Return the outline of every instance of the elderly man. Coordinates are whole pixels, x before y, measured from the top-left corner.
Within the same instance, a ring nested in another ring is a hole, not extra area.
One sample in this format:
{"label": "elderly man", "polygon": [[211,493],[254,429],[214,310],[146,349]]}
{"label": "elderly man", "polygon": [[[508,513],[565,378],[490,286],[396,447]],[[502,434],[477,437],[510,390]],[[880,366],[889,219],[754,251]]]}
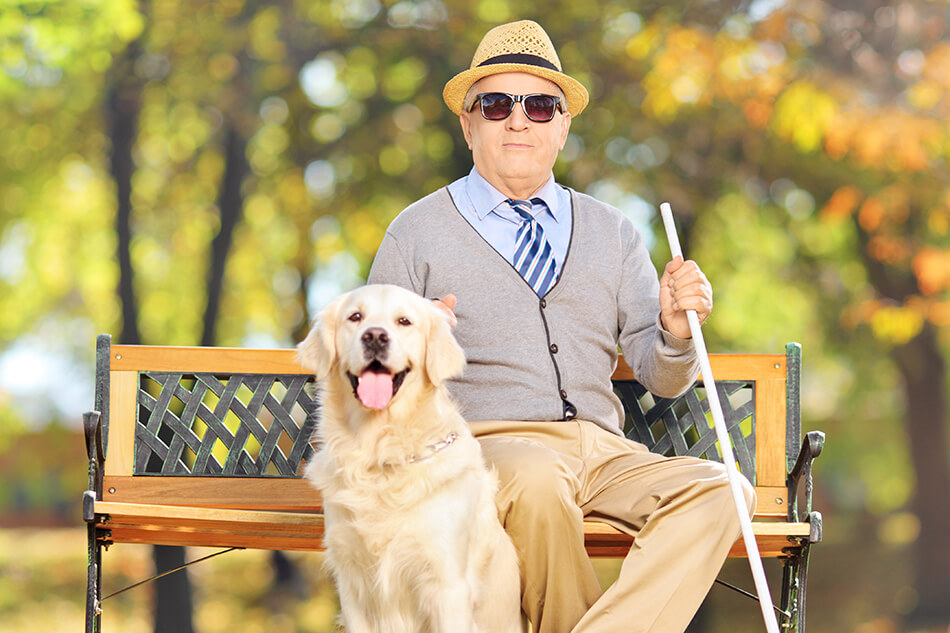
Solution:
{"label": "elderly man", "polygon": [[[641,382],[657,396],[676,396],[693,383],[699,371],[685,313],[693,308],[703,321],[713,308],[711,286],[695,263],[678,258],[667,264],[659,282],[641,237],[619,210],[554,182],[551,168],[567,137],[572,118],[585,108],[589,95],[581,84],[564,73],[549,37],[536,22],[523,21],[495,27],[483,37],[470,67],[448,82],[442,97],[457,115],[475,166],[468,175],[412,204],[393,221],[380,246],[369,278],[370,283],[394,283],[431,298],[441,298],[444,308],[454,313],[456,335],[469,360],[464,376],[450,387],[502,483],[497,500],[500,519],[516,545],[522,566],[522,607],[537,633],[684,632],[740,531],[724,468],[706,460],[661,457],[622,436],[622,408],[610,385],[619,347]],[[605,521],[635,536],[617,581],[603,593],[584,549],[583,518]],[[746,484],[748,507],[754,506],[754,490]]]}

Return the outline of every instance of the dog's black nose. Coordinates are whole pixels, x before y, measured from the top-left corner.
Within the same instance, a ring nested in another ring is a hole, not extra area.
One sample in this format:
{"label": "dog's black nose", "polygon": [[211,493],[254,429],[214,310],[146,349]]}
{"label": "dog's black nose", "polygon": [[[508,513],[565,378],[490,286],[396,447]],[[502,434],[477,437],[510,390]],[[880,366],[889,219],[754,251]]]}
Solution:
{"label": "dog's black nose", "polygon": [[388,332],[385,329],[377,327],[373,327],[368,329],[362,334],[361,339],[365,348],[376,353],[384,351],[388,346],[390,340]]}

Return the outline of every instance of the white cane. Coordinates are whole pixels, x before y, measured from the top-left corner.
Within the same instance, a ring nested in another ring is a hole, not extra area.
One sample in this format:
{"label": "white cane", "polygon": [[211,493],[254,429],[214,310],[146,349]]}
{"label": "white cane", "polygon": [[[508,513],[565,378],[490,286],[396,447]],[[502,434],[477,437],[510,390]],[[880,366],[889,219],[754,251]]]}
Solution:
{"label": "white cane", "polygon": [[[772,602],[759,552],[739,479],[739,475],[727,430],[698,316],[695,310],[687,310],[687,318],[692,338],[700,363],[702,378],[714,424],[715,430],[733,497],[735,508],[740,522],[741,530],[762,613],[768,633],[779,633],[778,624],[772,609]],[[670,248],[673,257],[682,256],[681,248],[674,223],[670,204],[665,202],[660,205],[661,214]]]}

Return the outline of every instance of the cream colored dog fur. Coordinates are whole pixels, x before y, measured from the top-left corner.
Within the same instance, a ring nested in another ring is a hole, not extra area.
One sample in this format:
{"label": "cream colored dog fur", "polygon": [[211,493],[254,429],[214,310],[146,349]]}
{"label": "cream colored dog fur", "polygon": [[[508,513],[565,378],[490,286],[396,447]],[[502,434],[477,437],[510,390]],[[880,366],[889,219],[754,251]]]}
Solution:
{"label": "cream colored dog fur", "polygon": [[300,362],[321,380],[321,420],[314,437],[318,451],[306,474],[323,495],[327,562],[336,582],[347,633],[514,633],[522,631],[519,571],[514,547],[498,521],[494,500],[498,479],[485,468],[480,447],[446,393],[445,381],[461,372],[465,359],[444,316],[427,300],[396,286],[367,286],[341,296],[316,317],[311,332],[298,347]]}

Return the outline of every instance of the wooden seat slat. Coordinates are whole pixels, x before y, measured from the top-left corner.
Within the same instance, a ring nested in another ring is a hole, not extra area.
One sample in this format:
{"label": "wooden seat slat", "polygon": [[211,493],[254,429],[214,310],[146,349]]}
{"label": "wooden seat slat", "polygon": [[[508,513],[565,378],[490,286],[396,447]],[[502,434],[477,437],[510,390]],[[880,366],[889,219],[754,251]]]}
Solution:
{"label": "wooden seat slat", "polygon": [[[161,538],[163,544],[196,546],[247,547],[261,548],[259,538],[274,545],[262,549],[317,550],[322,549],[323,515],[317,510],[306,512],[257,511],[247,510],[109,502],[96,502],[95,513],[110,516],[105,527],[113,533],[111,539],[118,542],[154,543]],[[795,539],[808,538],[810,531],[809,523],[796,523],[756,521],[752,526],[763,557],[784,557],[783,549],[800,546]],[[632,543],[631,537],[610,525],[594,521],[585,521],[584,527],[586,544],[591,555],[601,557],[624,556]],[[729,556],[738,557],[746,555],[743,543],[738,539]]]}

